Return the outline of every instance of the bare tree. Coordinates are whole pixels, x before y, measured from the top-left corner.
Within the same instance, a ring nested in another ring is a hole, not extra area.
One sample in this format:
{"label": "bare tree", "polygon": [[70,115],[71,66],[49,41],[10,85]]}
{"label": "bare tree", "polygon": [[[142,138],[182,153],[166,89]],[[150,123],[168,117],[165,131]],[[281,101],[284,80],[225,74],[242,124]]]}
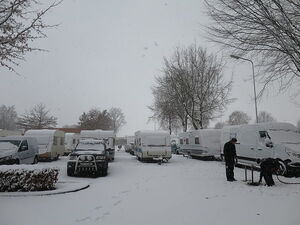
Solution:
{"label": "bare tree", "polygon": [[181,123],[180,120],[181,122],[180,116],[181,110],[177,111],[175,103],[172,98],[168,93],[168,86],[164,86],[164,84],[158,80],[162,80],[160,78],[156,78],[159,85],[152,88],[152,92],[154,97],[154,104],[151,106],[149,106],[149,109],[153,112],[153,116],[149,119],[155,120],[159,122],[161,128],[169,130],[169,133],[172,134],[172,131],[175,130],[179,129],[180,125],[181,124],[182,124],[183,130],[187,131],[186,130],[186,126],[187,127],[185,123],[187,119]]}
{"label": "bare tree", "polygon": [[53,26],[45,24],[43,20],[45,14],[51,9],[59,4],[61,2],[55,2],[43,9],[39,9],[41,5],[40,1],[34,0],[0,0],[0,65],[14,71],[14,67],[18,65],[18,61],[24,60],[24,55],[28,52],[39,50],[43,50],[38,48],[31,46],[31,42],[37,39],[46,37],[44,30]]}
{"label": "bare tree", "polygon": [[216,123],[214,128],[217,129],[221,129],[227,124],[224,122],[219,122],[217,123]]}
{"label": "bare tree", "polygon": [[17,129],[16,128],[17,117],[17,113],[15,109],[15,106],[11,106],[1,105],[0,108],[0,129],[13,130]]}
{"label": "bare tree", "polygon": [[233,125],[248,124],[251,119],[250,116],[249,116],[245,113],[241,111],[234,111],[229,117],[228,123],[229,125]]}
{"label": "bare tree", "polygon": [[232,53],[239,56],[248,56],[256,59],[262,67],[264,71],[260,74],[260,78],[264,85],[262,91],[270,84],[275,81],[279,81],[280,86],[280,90],[286,90],[292,83],[300,81],[300,4],[298,0],[227,0],[205,0],[208,9],[208,13],[214,22],[208,29],[211,40],[220,43]]}
{"label": "bare tree", "polygon": [[258,123],[272,122],[276,122],[276,119],[269,113],[265,111],[261,111],[258,116]]}
{"label": "bare tree", "polygon": [[26,112],[18,118],[18,120],[17,124],[20,128],[31,129],[54,128],[57,124],[57,118],[51,115],[48,114],[50,114],[50,110],[46,109],[46,108],[45,104],[41,103],[36,105],[31,109],[30,108],[29,112]]}
{"label": "bare tree", "polygon": [[125,117],[121,109],[113,107],[109,111],[109,115],[112,122],[112,129],[114,130],[115,134],[117,134],[121,127],[125,125],[126,123]]}
{"label": "bare tree", "polygon": [[94,108],[94,109],[89,110],[86,114],[85,112],[80,116],[79,121],[79,127],[83,129],[96,129],[111,130],[113,126],[113,124],[109,114],[107,110],[104,110],[102,111]]}
{"label": "bare tree", "polygon": [[194,44],[186,48],[177,48],[170,59],[165,59],[165,64],[163,69],[165,78],[170,88],[174,93],[174,97],[188,116],[190,122],[194,129],[201,129],[207,127],[210,120],[219,117],[228,104],[233,100],[229,98],[230,89],[231,91],[232,82],[225,82],[223,79],[222,69],[223,65],[213,54],[208,54],[206,50]]}

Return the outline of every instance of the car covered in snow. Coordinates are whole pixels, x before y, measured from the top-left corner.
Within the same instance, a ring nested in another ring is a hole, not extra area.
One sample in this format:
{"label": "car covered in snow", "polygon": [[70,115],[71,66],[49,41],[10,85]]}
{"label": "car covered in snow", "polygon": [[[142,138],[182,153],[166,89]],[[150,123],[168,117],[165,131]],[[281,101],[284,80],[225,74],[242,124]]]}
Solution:
{"label": "car covered in snow", "polygon": [[0,165],[7,164],[34,164],[38,163],[38,146],[37,141],[36,139],[32,137],[16,136],[9,136],[7,137],[0,137]]}
{"label": "car covered in snow", "polygon": [[106,176],[108,169],[109,153],[106,148],[106,144],[103,141],[94,139],[84,139],[79,141],[79,143],[76,147],[72,153],[70,153],[69,158],[67,164],[67,176],[81,175],[96,176],[94,177],[102,176]]}

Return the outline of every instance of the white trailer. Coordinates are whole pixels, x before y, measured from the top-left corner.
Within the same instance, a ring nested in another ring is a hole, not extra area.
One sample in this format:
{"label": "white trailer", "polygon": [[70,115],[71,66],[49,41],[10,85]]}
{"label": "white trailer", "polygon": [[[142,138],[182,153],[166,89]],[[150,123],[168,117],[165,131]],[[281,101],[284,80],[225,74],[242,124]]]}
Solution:
{"label": "white trailer", "polygon": [[82,130],[80,134],[80,138],[83,139],[89,139],[91,138],[100,140],[104,140],[106,145],[106,149],[109,153],[109,159],[110,161],[114,160],[115,154],[115,144],[116,136],[113,130],[105,130],[98,129],[94,130]]}
{"label": "white trailer", "polygon": [[168,132],[162,131],[139,131],[135,132],[135,153],[138,160],[145,161],[150,160],[148,161],[155,160],[163,160],[168,161],[172,156],[171,151],[170,140],[170,136]]}
{"label": "white trailer", "polygon": [[73,151],[76,147],[79,142],[80,136],[80,134],[78,133],[65,133],[65,150],[64,154],[67,155]]}
{"label": "white trailer", "polygon": [[217,129],[199,129],[201,130],[197,130],[186,132],[179,134],[179,139],[180,149],[183,154],[191,156],[193,158],[214,159],[220,155],[220,148],[221,144],[220,142],[221,134],[221,130]]}
{"label": "white trailer", "polygon": [[286,176],[300,176],[300,134],[293,125],[286,123],[261,123],[263,124],[242,125],[225,127],[222,129],[221,140],[222,147],[221,150],[221,155],[223,155],[223,148],[224,144],[234,137],[238,140],[236,147],[238,162],[239,164],[244,165],[258,167],[260,160],[266,158],[277,158],[281,160],[286,168]]}
{"label": "white trailer", "polygon": [[39,160],[52,160],[57,159],[64,154],[65,150],[65,132],[59,130],[51,129],[42,129],[40,130],[29,130],[25,132],[24,136],[29,137],[35,137],[37,140],[38,145],[39,149]]}

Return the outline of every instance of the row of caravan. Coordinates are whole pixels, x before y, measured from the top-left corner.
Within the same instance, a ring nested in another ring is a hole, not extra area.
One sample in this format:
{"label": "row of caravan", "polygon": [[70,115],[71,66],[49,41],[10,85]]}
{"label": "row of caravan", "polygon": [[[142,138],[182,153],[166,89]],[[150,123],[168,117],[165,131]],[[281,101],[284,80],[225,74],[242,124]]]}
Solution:
{"label": "row of caravan", "polygon": [[[9,159],[13,158],[12,162],[16,162],[25,163],[30,161],[35,160],[36,156],[38,157],[38,160],[54,160],[59,158],[60,156],[68,154],[75,149],[78,144],[80,139],[92,139],[105,140],[106,148],[109,153],[109,160],[114,160],[114,155],[115,135],[113,131],[95,130],[83,130],[79,133],[66,133],[63,131],[56,129],[43,129],[41,130],[29,130],[25,132],[23,136],[11,136],[1,137],[0,144],[0,161],[6,161],[3,159]],[[34,143],[30,140],[35,140],[34,142],[37,147],[31,148],[34,144],[28,145],[26,152],[23,146],[22,148],[23,143]],[[23,155],[30,155],[30,160],[23,160]]]}
{"label": "row of caravan", "polygon": [[300,133],[294,125],[287,123],[262,123],[260,124],[252,124],[233,126],[228,126],[221,129],[205,129],[186,132],[179,134],[178,142],[181,153],[197,158],[222,158],[223,154],[223,145],[232,138],[236,138],[238,141],[236,144],[236,151],[239,165],[254,166],[258,166],[262,158],[276,158],[281,159],[286,169],[286,175],[295,176],[300,176]]}

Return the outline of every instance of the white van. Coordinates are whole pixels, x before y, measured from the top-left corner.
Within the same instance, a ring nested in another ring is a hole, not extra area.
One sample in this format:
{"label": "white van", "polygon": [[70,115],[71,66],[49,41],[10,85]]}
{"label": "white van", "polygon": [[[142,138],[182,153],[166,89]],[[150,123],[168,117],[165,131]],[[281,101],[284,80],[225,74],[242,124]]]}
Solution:
{"label": "white van", "polygon": [[39,159],[42,160],[53,160],[57,159],[64,154],[65,150],[65,132],[59,130],[51,129],[43,129],[41,130],[29,130],[25,132],[24,136],[27,137],[34,137],[37,139],[39,150]]}
{"label": "white van", "polygon": [[31,137],[17,136],[10,136],[6,137],[1,137],[0,140],[0,165],[5,164],[34,164],[38,163],[38,148],[37,141],[36,139]]}
{"label": "white van", "polygon": [[160,159],[168,161],[172,156],[171,151],[170,140],[170,136],[168,132],[162,131],[138,131],[136,132],[135,133],[135,152],[137,159],[143,161],[150,160],[148,161],[154,160],[158,160]]}
{"label": "white van", "polygon": [[65,150],[64,155],[68,155],[70,153],[75,149],[79,142],[80,136],[80,134],[78,133],[65,133]]}
{"label": "white van", "polygon": [[115,154],[115,144],[116,136],[113,130],[105,130],[98,129],[94,130],[82,130],[80,134],[80,138],[83,139],[89,139],[91,138],[100,140],[104,140],[106,145],[106,149],[109,153],[109,159],[110,161],[114,160]]}
{"label": "white van", "polygon": [[221,130],[217,129],[199,129],[201,130],[197,130],[186,132],[179,134],[180,144],[180,149],[183,154],[191,156],[193,158],[211,159],[215,159],[215,157],[219,156],[221,141]]}
{"label": "white van", "polygon": [[286,168],[286,176],[300,176],[300,133],[298,133],[296,127],[287,123],[261,123],[263,124],[243,125],[225,127],[222,129],[221,140],[222,145],[221,152],[221,156],[223,153],[223,148],[224,144],[234,137],[239,141],[236,145],[236,150],[239,164],[243,165],[258,166],[261,159],[266,158],[277,158],[283,161]]}

